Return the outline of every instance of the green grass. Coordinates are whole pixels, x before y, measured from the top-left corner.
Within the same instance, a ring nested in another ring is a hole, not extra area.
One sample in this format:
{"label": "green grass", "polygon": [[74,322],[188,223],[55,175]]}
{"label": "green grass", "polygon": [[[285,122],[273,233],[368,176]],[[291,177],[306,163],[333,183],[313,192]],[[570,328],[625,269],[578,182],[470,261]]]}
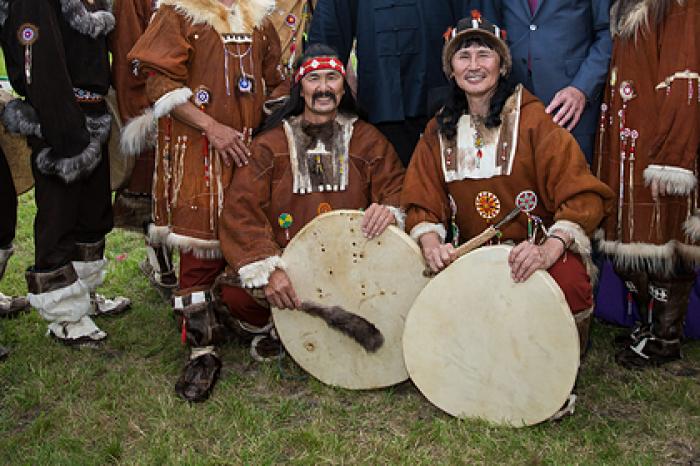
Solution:
{"label": "green grass", "polygon": [[[105,291],[130,295],[136,306],[125,316],[97,321],[110,335],[103,350],[75,350],[57,344],[45,336],[46,325],[35,311],[10,321],[0,321],[0,343],[13,350],[8,360],[0,365],[0,464],[217,464],[330,463],[389,464],[404,463],[617,464],[696,464],[700,463],[700,343],[685,343],[686,361],[659,370],[636,372],[623,371],[614,364],[610,342],[615,330],[597,324],[593,329],[593,346],[583,364],[577,391],[579,398],[575,415],[561,422],[517,430],[495,427],[473,420],[461,421],[445,415],[428,403],[410,382],[383,391],[355,392],[327,387],[310,378],[299,380],[302,372],[288,357],[283,362],[284,376],[276,364],[264,365],[252,362],[245,348],[232,344],[223,348],[223,375],[210,401],[192,406],[175,397],[173,386],[187,353],[181,345],[170,311],[137,271],[137,263],[144,257],[141,237],[116,231],[108,237],[109,275]],[[25,293],[23,271],[32,261],[32,233],[33,201],[31,193],[22,197],[15,255],[1,286],[4,292]],[[122,252],[129,254],[123,261],[114,260]]]}

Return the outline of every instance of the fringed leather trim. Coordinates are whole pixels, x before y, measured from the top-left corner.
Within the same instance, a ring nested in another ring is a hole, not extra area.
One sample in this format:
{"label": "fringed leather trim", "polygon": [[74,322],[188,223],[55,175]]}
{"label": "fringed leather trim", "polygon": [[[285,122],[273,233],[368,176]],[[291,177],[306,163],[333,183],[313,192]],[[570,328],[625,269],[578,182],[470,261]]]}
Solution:
{"label": "fringed leather trim", "polygon": [[396,226],[403,231],[405,230],[405,223],[406,213],[400,208],[388,205],[386,206],[389,210],[394,216],[396,220]]}
{"label": "fringed leather trim", "polygon": [[12,133],[19,134],[26,136],[34,136],[38,138],[42,138],[41,127],[38,115],[33,107],[24,100],[18,98],[10,101],[5,105],[0,118],[7,131]]}
{"label": "fringed leather trim", "polygon": [[644,171],[644,179],[647,186],[651,185],[652,181],[657,181],[665,185],[667,194],[681,196],[685,196],[691,193],[697,187],[697,178],[693,172],[679,167],[662,165],[649,165]]}
{"label": "fringed leather trim", "polygon": [[590,239],[581,226],[573,222],[566,220],[558,220],[550,227],[549,232],[560,231],[567,234],[572,237],[573,241],[569,248],[570,251],[579,255],[582,259],[590,279],[593,284],[597,283],[598,274],[598,270],[592,259],[592,249]]}
{"label": "fringed leather trim", "polygon": [[414,241],[420,245],[420,237],[427,233],[432,232],[437,233],[443,243],[444,243],[447,233],[444,225],[440,224],[425,222],[421,222],[411,229],[410,236]]}
{"label": "fringed leather trim", "polygon": [[166,243],[173,248],[177,248],[182,252],[193,254],[196,258],[209,260],[220,259],[223,257],[220,247],[220,242],[217,240],[206,240],[178,234],[170,232],[167,237]]}
{"label": "fringed leather trim", "polygon": [[39,152],[36,158],[36,164],[38,169],[43,173],[47,175],[54,175],[60,178],[66,183],[70,183],[87,176],[96,168],[100,161],[102,156],[102,146],[107,139],[111,128],[111,117],[108,113],[96,118],[86,117],[86,125],[90,135],[90,142],[80,153],[71,157],[57,158],[51,157],[52,149],[46,148]]}
{"label": "fringed leather trim", "polygon": [[193,95],[192,90],[186,87],[181,88],[169,92],[160,97],[154,104],[153,109],[154,117],[157,119],[167,115],[175,108],[183,104],[188,102]]}
{"label": "fringed leather trim", "polygon": [[684,233],[688,236],[691,241],[696,242],[700,240],[700,212],[696,211],[694,215],[691,216],[684,222],[683,227]]}
{"label": "fringed leather trim", "polygon": [[93,38],[110,33],[114,29],[115,23],[115,18],[111,11],[112,9],[111,1],[107,1],[103,2],[104,9],[92,12],[89,12],[81,0],[60,0],[62,13],[72,28],[81,33],[89,36]]}
{"label": "fringed leather trim", "polygon": [[120,136],[120,147],[123,155],[132,156],[137,156],[150,149],[155,147],[157,135],[157,120],[155,117],[153,109],[149,107],[140,115],[129,120],[126,125],[122,128]]}
{"label": "fringed leather trim", "polygon": [[248,264],[240,268],[238,272],[242,286],[246,288],[259,288],[268,284],[270,274],[276,269],[279,268],[284,270],[286,266],[284,262],[280,256],[272,256],[262,260]]}
{"label": "fringed leather trim", "polygon": [[171,6],[194,25],[203,24],[211,26],[218,34],[233,33],[246,33],[251,34],[256,27],[260,27],[265,17],[275,9],[275,0],[256,0],[236,1],[231,7],[227,7],[217,0],[159,0],[158,6]]}

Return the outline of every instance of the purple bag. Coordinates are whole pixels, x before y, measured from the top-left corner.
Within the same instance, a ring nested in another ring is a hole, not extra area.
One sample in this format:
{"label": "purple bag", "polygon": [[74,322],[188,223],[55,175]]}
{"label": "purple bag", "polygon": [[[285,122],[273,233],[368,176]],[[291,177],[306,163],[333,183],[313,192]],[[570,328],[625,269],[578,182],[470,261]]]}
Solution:
{"label": "purple bag", "polygon": [[[595,315],[605,321],[626,327],[632,327],[639,318],[635,302],[628,303],[628,292],[624,283],[615,272],[610,261],[606,260],[600,270],[599,282],[595,302]],[[696,278],[695,284],[691,292],[684,329],[686,338],[693,339],[700,339],[700,278]]]}

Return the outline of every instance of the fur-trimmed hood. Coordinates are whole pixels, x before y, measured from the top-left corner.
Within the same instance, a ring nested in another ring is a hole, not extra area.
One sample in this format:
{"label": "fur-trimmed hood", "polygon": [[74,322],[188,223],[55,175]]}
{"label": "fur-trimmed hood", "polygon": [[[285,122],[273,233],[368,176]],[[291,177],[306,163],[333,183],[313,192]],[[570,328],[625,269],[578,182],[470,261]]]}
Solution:
{"label": "fur-trimmed hood", "polygon": [[209,25],[220,34],[229,33],[252,33],[256,27],[260,27],[266,16],[275,9],[275,0],[236,0],[231,7],[227,7],[218,0],[158,0],[158,6],[170,6],[187,18],[193,25],[204,24]]}
{"label": "fur-trimmed hood", "polygon": [[661,22],[674,2],[682,5],[687,0],[617,0],[611,8],[610,13],[610,29],[613,37],[618,36],[627,39],[637,36],[638,32],[643,28],[647,28],[651,22]]}

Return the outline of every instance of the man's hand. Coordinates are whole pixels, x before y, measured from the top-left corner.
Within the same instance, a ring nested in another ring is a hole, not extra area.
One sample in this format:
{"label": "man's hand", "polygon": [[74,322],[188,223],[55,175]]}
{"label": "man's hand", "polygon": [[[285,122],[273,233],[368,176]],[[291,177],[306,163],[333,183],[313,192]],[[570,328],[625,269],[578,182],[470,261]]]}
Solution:
{"label": "man's hand", "polygon": [[579,121],[586,104],[586,97],[582,91],[572,86],[569,86],[558,91],[546,109],[546,113],[550,114],[558,108],[556,113],[553,118],[554,123],[566,128],[568,131],[572,131]]}
{"label": "man's hand", "polygon": [[279,309],[296,309],[301,306],[301,302],[297,296],[289,278],[285,271],[281,269],[275,269],[270,275],[268,283],[264,288],[265,297],[271,305]]}
{"label": "man's hand", "polygon": [[424,258],[431,271],[435,273],[438,273],[454,261],[457,257],[455,249],[451,243],[443,244],[437,234],[438,233],[430,232],[423,235],[419,239]]}
{"label": "man's hand", "polygon": [[553,238],[549,238],[541,245],[537,245],[533,244],[528,241],[523,241],[512,249],[509,255],[508,261],[511,269],[511,276],[514,282],[518,283],[525,282],[536,270],[548,270],[559,258],[564,252],[564,245],[557,239]]}
{"label": "man's hand", "polygon": [[235,130],[212,119],[204,129],[206,135],[210,143],[220,156],[226,165],[230,166],[232,161],[239,167],[247,165],[250,154],[246,141],[248,131],[244,129],[244,133]]}
{"label": "man's hand", "polygon": [[364,236],[370,239],[378,236],[382,234],[390,224],[395,224],[396,220],[394,214],[385,206],[375,203],[365,210],[361,225]]}

